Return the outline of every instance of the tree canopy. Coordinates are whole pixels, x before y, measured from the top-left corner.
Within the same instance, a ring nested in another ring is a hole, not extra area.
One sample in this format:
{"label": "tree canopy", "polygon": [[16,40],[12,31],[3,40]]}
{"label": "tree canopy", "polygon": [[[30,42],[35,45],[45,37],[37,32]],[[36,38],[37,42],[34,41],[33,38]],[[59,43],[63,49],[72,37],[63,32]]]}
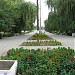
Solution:
{"label": "tree canopy", "polygon": [[34,26],[33,25],[34,21],[35,23],[36,15],[36,5],[30,2],[26,2],[23,0],[0,0],[0,33],[2,31],[3,32],[7,32],[20,33],[23,29],[24,31],[28,30],[32,30]]}
{"label": "tree canopy", "polygon": [[[50,8],[50,12],[48,16],[48,20],[46,24],[45,25],[45,29],[48,31],[56,31],[68,33],[74,33],[75,31],[75,0],[46,0],[46,5],[47,3],[49,10]],[[50,28],[47,28],[48,27]]]}

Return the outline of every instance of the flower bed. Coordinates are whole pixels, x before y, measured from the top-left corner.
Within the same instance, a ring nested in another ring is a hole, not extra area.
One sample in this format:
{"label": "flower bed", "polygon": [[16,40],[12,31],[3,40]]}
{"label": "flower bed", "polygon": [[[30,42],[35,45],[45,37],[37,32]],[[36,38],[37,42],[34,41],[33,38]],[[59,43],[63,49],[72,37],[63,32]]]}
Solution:
{"label": "flower bed", "polygon": [[[34,35],[28,39],[29,40],[37,40],[39,37],[39,40],[54,40],[52,38],[47,36],[47,35],[43,33],[38,33],[40,34],[36,33]],[[37,38],[37,36],[38,36],[38,37]]]}
{"label": "flower bed", "polygon": [[[61,46],[61,42],[59,42],[55,40],[49,40],[47,41],[39,41],[39,46]],[[38,42],[36,41],[29,42],[27,41],[28,42],[24,42],[19,46],[37,46],[38,44]]]}
{"label": "flower bed", "polygon": [[36,50],[32,49],[32,50],[20,48],[18,49],[12,49],[7,52],[7,56],[2,56],[1,59],[9,60],[12,59],[14,60],[18,60],[18,68],[17,75],[75,75],[75,57],[74,59],[75,54],[74,50],[73,50],[69,48],[68,49],[66,48],[57,48],[44,50],[42,49],[43,50],[39,49]]}

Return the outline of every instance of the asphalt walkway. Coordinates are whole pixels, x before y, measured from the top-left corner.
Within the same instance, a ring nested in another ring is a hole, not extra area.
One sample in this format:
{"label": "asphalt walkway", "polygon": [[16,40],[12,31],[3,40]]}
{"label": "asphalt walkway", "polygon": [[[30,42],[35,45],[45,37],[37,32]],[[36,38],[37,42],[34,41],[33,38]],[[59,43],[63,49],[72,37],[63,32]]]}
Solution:
{"label": "asphalt walkway", "polygon": [[75,37],[63,35],[58,35],[47,32],[44,33],[46,34],[50,37],[51,37],[56,40],[61,42],[64,47],[69,47],[73,49],[75,49]]}
{"label": "asphalt walkway", "polygon": [[6,38],[0,39],[0,56],[3,55],[5,55],[9,49],[14,48],[18,48],[20,44],[24,42],[25,41],[35,33],[33,32],[23,35],[15,36]]}
{"label": "asphalt walkway", "polygon": [[[5,55],[9,49],[14,48],[18,48],[23,46],[18,46],[25,41],[27,41],[28,38],[32,36],[32,35],[36,33],[36,32],[37,31],[33,32],[23,35],[10,37],[8,38],[0,39],[0,56]],[[52,34],[48,32],[44,32],[50,37],[52,37],[52,38],[57,40],[61,42],[64,47],[72,47],[70,48],[75,49],[74,43],[75,39],[74,41],[75,38],[70,36],[58,35]],[[33,49],[42,48],[46,48],[44,49],[49,48],[56,48],[59,46],[24,46],[24,48],[29,49]]]}

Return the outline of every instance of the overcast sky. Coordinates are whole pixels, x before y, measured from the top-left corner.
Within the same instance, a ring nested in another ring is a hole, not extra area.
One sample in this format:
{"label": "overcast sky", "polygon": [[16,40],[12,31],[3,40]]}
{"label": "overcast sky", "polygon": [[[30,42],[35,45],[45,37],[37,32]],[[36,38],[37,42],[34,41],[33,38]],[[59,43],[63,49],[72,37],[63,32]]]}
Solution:
{"label": "overcast sky", "polygon": [[[48,8],[45,2],[47,0],[41,0],[41,25],[44,26],[44,20],[47,19],[49,10],[48,9]],[[24,0],[27,1],[34,2],[36,5],[37,0]],[[40,0],[39,0],[39,4],[40,4]],[[36,23],[35,22],[35,24],[36,24]]]}

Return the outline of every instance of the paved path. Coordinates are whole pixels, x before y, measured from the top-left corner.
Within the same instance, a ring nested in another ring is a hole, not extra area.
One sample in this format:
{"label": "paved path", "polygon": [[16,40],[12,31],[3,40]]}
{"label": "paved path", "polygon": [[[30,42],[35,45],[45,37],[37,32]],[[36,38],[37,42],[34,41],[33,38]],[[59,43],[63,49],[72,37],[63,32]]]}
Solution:
{"label": "paved path", "polygon": [[[27,38],[31,37],[36,31],[34,32],[32,32],[28,34],[17,36],[10,37],[8,38],[0,39],[0,55],[5,55],[9,49],[14,48],[18,48],[22,46],[19,46],[20,44],[27,40]],[[46,32],[46,34],[55,39],[61,42],[64,47],[70,47],[74,49],[75,49],[74,46],[74,38],[69,36],[59,35],[57,35]],[[23,48],[31,49],[44,48],[57,48],[57,46],[38,46],[40,47],[36,46],[26,46]]]}
{"label": "paved path", "polygon": [[52,38],[57,40],[61,42],[64,47],[72,47],[70,48],[75,49],[75,37],[63,35],[58,35],[47,32],[45,32],[49,37],[53,37]]}
{"label": "paved path", "polygon": [[4,55],[8,52],[6,51],[12,48],[16,48],[19,47],[20,44],[27,40],[27,38],[31,37],[34,33],[35,32],[31,32],[31,33],[23,35],[10,37],[8,38],[0,39],[0,55]]}

